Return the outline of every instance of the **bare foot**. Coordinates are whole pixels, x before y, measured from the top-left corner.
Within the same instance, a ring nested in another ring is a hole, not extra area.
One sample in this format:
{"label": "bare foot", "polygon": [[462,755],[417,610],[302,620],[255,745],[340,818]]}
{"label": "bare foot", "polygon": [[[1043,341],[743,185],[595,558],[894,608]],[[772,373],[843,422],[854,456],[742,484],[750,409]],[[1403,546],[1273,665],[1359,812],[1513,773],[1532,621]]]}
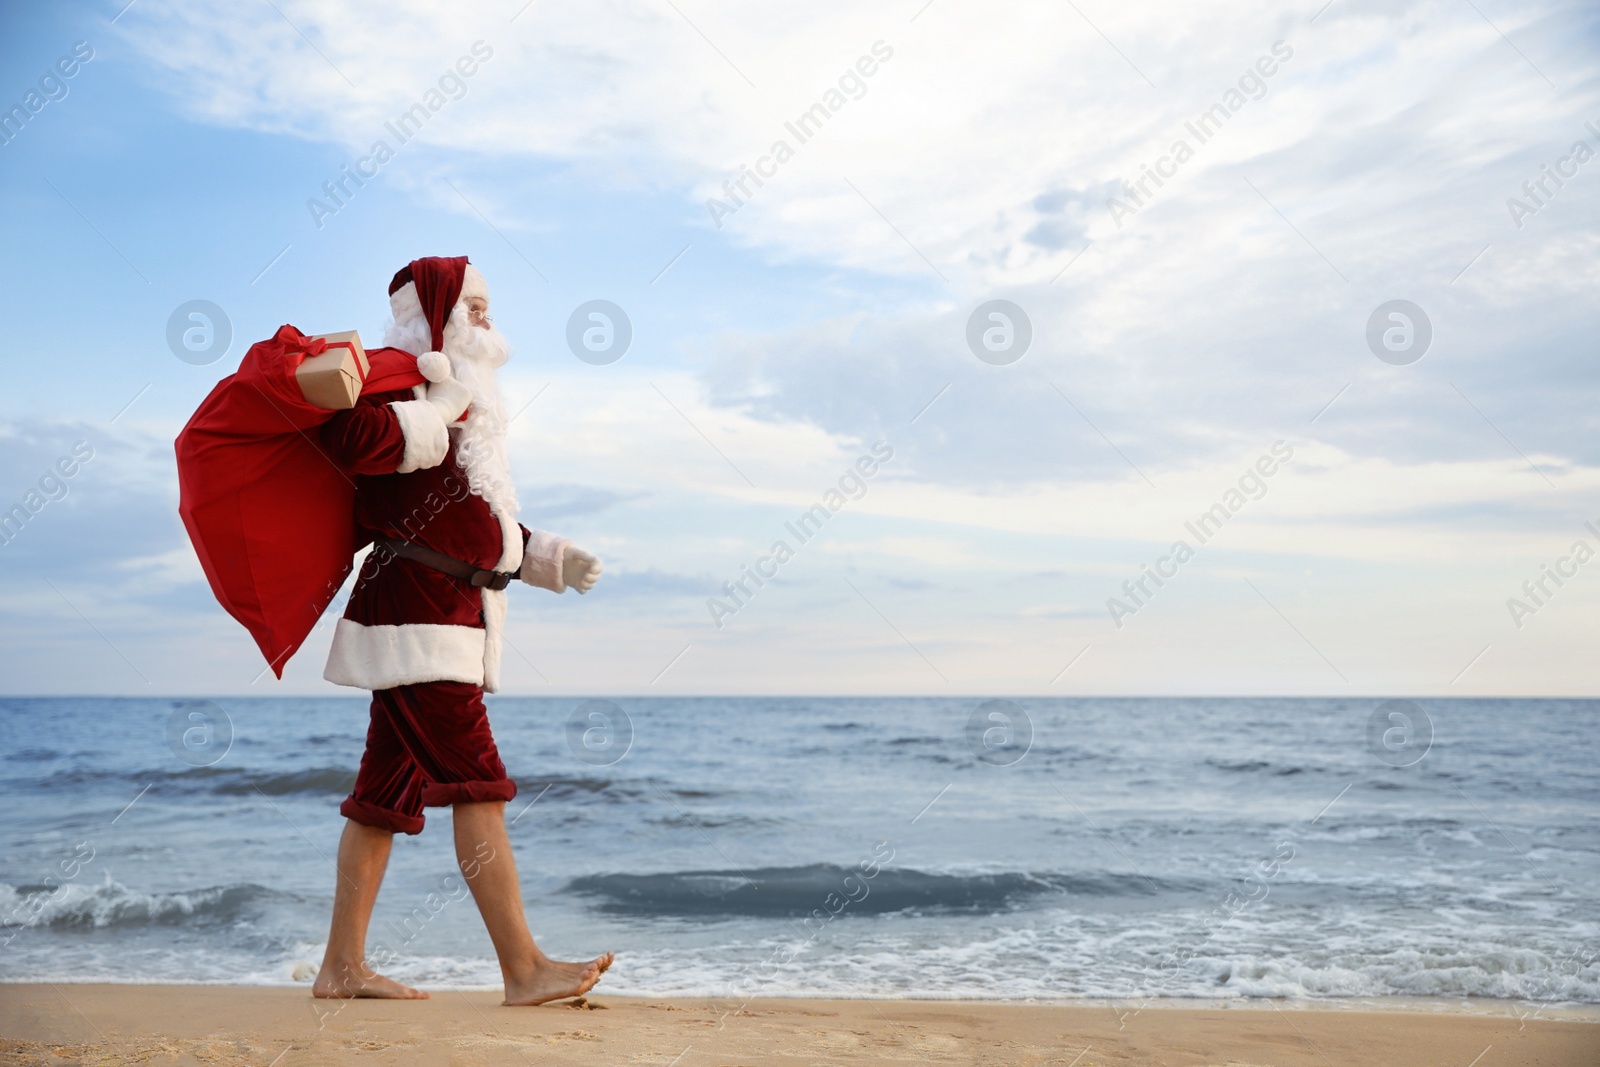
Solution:
{"label": "bare foot", "polygon": [[609,952],[588,962],[563,962],[546,959],[536,960],[528,979],[506,983],[506,995],[503,1004],[507,1006],[529,1006],[577,996],[590,990],[614,961],[614,954]]}
{"label": "bare foot", "polygon": [[313,984],[312,993],[315,998],[332,999],[367,998],[394,999],[429,999],[429,994],[380,975],[365,964],[334,968],[324,965]]}

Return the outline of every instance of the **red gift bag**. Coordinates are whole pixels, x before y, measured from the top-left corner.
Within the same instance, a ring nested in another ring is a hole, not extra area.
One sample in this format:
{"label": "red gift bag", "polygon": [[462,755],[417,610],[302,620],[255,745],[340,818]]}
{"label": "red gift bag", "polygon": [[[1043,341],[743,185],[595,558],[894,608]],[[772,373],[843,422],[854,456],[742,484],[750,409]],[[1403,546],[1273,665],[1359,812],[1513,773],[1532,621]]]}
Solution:
{"label": "red gift bag", "polygon": [[[340,468],[321,448],[318,428],[337,413],[311,405],[302,396],[294,374],[301,361],[326,347],[286,324],[273,337],[250,347],[236,373],[218,382],[176,439],[181,517],[213,591],[223,608],[247,628],[278,678],[348,576],[354,553],[364,546],[353,525],[354,476]],[[424,382],[413,356],[401,350],[382,348],[368,351],[370,370],[362,394],[407,388]]]}

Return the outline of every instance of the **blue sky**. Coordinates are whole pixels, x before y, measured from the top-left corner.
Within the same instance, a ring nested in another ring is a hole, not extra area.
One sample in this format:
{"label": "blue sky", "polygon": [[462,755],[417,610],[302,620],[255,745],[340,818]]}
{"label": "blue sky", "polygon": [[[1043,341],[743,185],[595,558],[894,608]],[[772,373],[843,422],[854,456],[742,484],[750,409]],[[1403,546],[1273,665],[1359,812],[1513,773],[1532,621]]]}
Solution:
{"label": "blue sky", "polygon": [[[246,636],[213,602],[177,519],[171,439],[212,385],[280,324],[381,335],[388,276],[416,256],[469,254],[490,282],[497,322],[516,348],[505,378],[525,523],[565,532],[606,559],[601,587],[584,599],[525,590],[513,605],[505,688],[524,693],[742,692],[1543,694],[1593,692],[1600,562],[1575,563],[1532,604],[1522,589],[1584,542],[1600,551],[1595,358],[1600,158],[1577,162],[1576,141],[1600,153],[1596,13],[1580,5],[1438,2],[1211,6],[900,5],[490,4],[467,16],[440,4],[298,3],[214,6],[141,0],[6,11],[0,105],[18,105],[79,41],[94,53],[0,151],[8,239],[1,299],[13,330],[0,406],[0,507],[19,503],[79,440],[94,453],[0,550],[3,686],[12,693],[320,693],[325,627],[274,682]],[[707,604],[880,439],[895,455],[738,613],[715,627]],[[478,45],[481,60],[422,130],[319,227],[307,204]],[[635,329],[631,349],[607,367],[580,362],[563,340],[571,310],[597,297],[623,306]],[[164,337],[173,309],[198,298],[223,307],[235,337],[226,357],[201,367],[176,359]],[[968,316],[994,298],[1021,306],[1034,336],[1021,360],[996,367],[967,349]],[[1434,335],[1420,361],[1392,366],[1367,347],[1368,318],[1393,299],[1421,306]],[[1279,441],[1294,453],[1204,546],[1185,531]],[[707,208],[780,138],[794,151],[732,215]],[[1181,538],[1195,555],[1133,602],[1126,591]],[[785,128],[820,101],[830,116],[803,144]],[[1216,104],[1227,117],[1203,142],[1188,127]],[[1170,176],[1133,197],[1124,187],[1158,165]]]}

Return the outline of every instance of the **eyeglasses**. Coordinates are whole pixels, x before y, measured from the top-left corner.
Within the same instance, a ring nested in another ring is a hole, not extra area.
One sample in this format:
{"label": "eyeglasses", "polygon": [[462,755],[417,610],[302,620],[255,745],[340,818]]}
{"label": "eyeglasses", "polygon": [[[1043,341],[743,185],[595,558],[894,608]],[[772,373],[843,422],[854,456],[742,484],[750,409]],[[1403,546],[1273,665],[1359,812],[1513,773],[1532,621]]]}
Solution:
{"label": "eyeglasses", "polygon": [[468,307],[469,321],[473,324],[493,324],[493,318],[484,310]]}

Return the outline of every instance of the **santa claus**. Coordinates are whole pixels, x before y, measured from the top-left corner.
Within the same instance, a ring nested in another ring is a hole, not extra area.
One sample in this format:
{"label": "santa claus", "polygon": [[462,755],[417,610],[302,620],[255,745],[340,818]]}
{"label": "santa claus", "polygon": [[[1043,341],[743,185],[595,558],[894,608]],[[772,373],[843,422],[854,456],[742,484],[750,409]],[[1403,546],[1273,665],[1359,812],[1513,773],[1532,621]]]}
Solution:
{"label": "santa claus", "polygon": [[504,978],[506,1004],[535,1004],[583,993],[595,984],[614,958],[610,952],[587,962],[558,962],[543,955],[527,928],[503,811],[517,791],[497,753],[482,695],[498,688],[508,583],[517,580],[555,592],[591,590],[602,572],[599,560],[562,538],[520,526],[506,451],[506,417],[494,374],[510,355],[504,336],[493,327],[487,283],[465,257],[431,257],[414,261],[395,275],[389,289],[393,320],[384,344],[413,354],[427,383],[399,391],[367,393],[321,427],[321,447],[356,480],[356,525],[373,546],[335,631],[324,676],[331,682],[372,690],[371,722],[354,790],[340,808],[347,821],[340,844],[333,916],[325,958],[312,990],[316,997],[424,998],[428,995],[380,975],[367,963],[365,934],[396,833],[419,834],[425,806],[452,806],[457,859],[495,947]]}

